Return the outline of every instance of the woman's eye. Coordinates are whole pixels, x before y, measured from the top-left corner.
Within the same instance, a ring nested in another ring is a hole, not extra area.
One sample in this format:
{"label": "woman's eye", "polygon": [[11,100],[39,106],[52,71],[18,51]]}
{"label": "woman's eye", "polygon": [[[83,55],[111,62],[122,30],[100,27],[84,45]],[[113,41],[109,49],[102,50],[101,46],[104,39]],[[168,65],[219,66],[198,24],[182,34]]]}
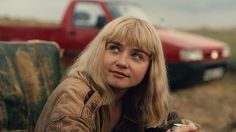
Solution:
{"label": "woman's eye", "polygon": [[132,59],[133,58],[136,60],[142,60],[143,58],[143,57],[142,53],[136,52],[138,53],[133,53],[132,55]]}
{"label": "woman's eye", "polygon": [[113,53],[118,53],[120,51],[120,47],[118,45],[112,44],[108,44],[107,49],[108,50],[109,50]]}

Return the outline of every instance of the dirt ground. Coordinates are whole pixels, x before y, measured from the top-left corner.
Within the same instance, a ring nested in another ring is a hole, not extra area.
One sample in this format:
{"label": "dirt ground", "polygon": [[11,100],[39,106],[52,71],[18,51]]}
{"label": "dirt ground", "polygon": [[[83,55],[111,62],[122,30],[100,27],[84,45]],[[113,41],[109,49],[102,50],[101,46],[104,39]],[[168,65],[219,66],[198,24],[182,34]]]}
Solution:
{"label": "dirt ground", "polygon": [[179,89],[173,92],[172,103],[175,110],[179,113],[181,117],[191,120],[199,124],[202,128],[202,132],[236,132],[236,79],[236,75],[231,74],[227,74],[224,78],[214,81],[187,87]]}

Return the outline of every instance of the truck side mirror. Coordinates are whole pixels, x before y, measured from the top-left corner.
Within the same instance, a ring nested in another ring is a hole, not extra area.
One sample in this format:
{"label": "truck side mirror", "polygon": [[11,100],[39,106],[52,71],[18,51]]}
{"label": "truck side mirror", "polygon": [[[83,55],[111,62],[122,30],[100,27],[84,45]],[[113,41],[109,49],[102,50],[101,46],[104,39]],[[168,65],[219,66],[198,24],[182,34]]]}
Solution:
{"label": "truck side mirror", "polygon": [[98,16],[96,26],[96,28],[100,29],[104,27],[107,23],[107,19],[106,16]]}

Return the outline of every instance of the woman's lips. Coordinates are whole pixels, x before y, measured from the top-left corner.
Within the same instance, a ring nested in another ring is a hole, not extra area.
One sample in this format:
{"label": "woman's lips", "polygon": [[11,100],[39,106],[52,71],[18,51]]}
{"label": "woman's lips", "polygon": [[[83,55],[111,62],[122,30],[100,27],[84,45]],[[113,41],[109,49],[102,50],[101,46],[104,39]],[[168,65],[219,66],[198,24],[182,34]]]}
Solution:
{"label": "woman's lips", "polygon": [[118,78],[123,78],[130,77],[124,73],[117,71],[111,71],[114,76]]}

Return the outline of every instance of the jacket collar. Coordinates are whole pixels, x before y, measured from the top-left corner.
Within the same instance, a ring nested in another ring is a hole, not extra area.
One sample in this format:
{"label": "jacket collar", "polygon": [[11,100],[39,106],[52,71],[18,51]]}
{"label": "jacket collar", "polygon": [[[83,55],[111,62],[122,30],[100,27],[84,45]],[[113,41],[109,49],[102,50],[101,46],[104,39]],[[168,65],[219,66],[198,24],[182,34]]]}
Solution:
{"label": "jacket collar", "polygon": [[[87,105],[88,107],[91,111],[91,112],[96,113],[99,109],[99,107],[100,109],[102,105],[105,105],[101,103],[102,101],[101,102],[102,97],[100,95],[97,91],[90,90],[87,94],[86,96],[91,96],[89,98],[85,103],[86,107]],[[92,93],[93,91],[92,95],[89,95],[91,91]]]}

